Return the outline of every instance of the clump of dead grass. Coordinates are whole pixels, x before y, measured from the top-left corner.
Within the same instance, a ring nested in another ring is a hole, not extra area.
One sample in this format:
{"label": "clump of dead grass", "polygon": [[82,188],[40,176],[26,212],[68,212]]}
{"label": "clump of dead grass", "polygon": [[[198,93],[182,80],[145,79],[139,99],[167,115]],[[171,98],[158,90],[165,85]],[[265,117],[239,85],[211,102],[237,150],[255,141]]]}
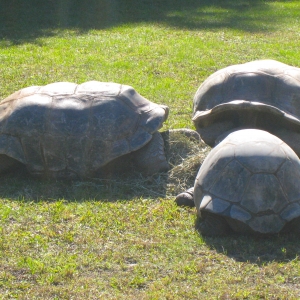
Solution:
{"label": "clump of dead grass", "polygon": [[170,169],[167,175],[166,190],[166,196],[175,196],[179,193],[193,186],[195,179],[197,173],[202,163],[210,150],[210,147],[204,143],[201,139],[197,139],[193,136],[187,136],[183,131],[177,130],[179,131],[173,130],[175,131],[169,131],[169,137],[168,146],[166,150],[167,157],[170,167]]}

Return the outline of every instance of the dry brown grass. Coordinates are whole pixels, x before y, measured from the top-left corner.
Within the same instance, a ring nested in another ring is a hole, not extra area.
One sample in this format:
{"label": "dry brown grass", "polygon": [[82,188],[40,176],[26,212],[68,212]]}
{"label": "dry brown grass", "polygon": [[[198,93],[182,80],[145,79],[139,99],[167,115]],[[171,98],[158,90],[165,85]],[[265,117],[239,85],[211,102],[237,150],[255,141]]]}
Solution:
{"label": "dry brown grass", "polygon": [[169,143],[168,147],[167,152],[168,161],[171,167],[167,175],[166,192],[166,197],[172,197],[194,185],[195,178],[200,166],[210,150],[210,147],[203,142],[192,137],[186,136],[183,131],[178,131],[174,130],[169,132]]}

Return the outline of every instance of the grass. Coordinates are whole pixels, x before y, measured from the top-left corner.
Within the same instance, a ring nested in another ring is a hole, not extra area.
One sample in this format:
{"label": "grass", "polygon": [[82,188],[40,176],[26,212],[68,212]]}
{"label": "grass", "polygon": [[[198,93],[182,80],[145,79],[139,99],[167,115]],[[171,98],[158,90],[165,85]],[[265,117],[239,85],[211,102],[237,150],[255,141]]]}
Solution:
{"label": "grass", "polygon": [[[235,299],[300,299],[300,270],[298,237],[292,235],[276,236],[266,239],[234,235],[226,238],[204,238],[195,231],[196,216],[195,210],[176,207],[173,201],[177,192],[191,184],[198,165],[208,149],[203,145],[197,150],[202,156],[195,162],[189,159],[189,152],[182,151],[179,139],[175,137],[170,157],[173,168],[169,173],[146,178],[134,174],[129,178],[109,181],[69,182],[38,181],[20,174],[11,174],[0,179],[0,299]],[[60,3],[16,0],[13,5],[0,4],[0,67],[1,99],[21,88],[32,85],[41,85],[57,81],[83,82],[89,80],[113,81],[131,85],[143,95],[154,102],[167,104],[172,111],[163,129],[187,127],[191,129],[192,98],[201,82],[213,72],[225,66],[257,59],[271,58],[299,67],[299,16],[300,5],[298,1],[216,1],[177,0],[171,1],[110,1],[116,7],[109,6],[107,1],[60,1]]]}

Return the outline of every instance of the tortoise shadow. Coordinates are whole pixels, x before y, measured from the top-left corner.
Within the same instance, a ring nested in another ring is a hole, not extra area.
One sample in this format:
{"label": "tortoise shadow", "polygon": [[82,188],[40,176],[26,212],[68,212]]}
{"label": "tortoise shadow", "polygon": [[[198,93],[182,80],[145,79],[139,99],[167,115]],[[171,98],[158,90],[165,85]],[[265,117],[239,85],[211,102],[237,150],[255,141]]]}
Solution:
{"label": "tortoise shadow", "polygon": [[0,2],[0,38],[8,41],[13,44],[33,42],[40,37],[51,36],[57,34],[57,30],[64,29],[69,29],[84,33],[92,29],[101,29],[128,24],[154,23],[179,28],[184,28],[192,30],[228,28],[250,32],[273,31],[281,22],[282,15],[278,15],[268,3],[270,1],[256,0],[237,1],[231,0],[206,0],[202,1],[192,0],[146,0],[142,1],[124,0],[62,0],[58,1],[16,0],[11,1],[5,0]]}
{"label": "tortoise shadow", "polygon": [[13,171],[1,177],[0,197],[14,201],[37,202],[51,202],[61,200],[78,202],[93,201],[110,202],[126,200],[127,201],[142,197],[149,198],[166,197],[166,191],[165,187],[168,180],[168,173],[162,173],[147,177],[143,177],[140,173],[136,172],[122,176],[114,176],[110,178],[82,180],[70,180],[40,179],[32,177],[24,167],[17,171]]}
{"label": "tortoise shadow", "polygon": [[[221,253],[238,262],[246,262],[258,265],[259,266],[274,262],[287,262],[298,258],[300,254],[300,244],[298,243],[299,235],[292,233],[284,233],[265,236],[245,235],[231,232],[231,233],[223,237],[209,237],[201,236],[204,242],[207,244],[210,249]],[[198,225],[201,220],[198,217],[195,222],[195,230],[200,234],[197,229]]]}

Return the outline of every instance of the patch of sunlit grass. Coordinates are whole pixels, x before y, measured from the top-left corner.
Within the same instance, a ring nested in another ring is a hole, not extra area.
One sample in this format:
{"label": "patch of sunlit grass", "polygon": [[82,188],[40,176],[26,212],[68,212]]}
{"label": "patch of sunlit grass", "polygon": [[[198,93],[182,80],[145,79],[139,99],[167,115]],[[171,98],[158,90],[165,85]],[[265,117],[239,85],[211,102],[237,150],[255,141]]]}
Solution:
{"label": "patch of sunlit grass", "polygon": [[[192,185],[196,172],[209,149],[205,144],[193,143],[180,135],[173,135],[168,145],[169,161],[172,167],[168,173],[145,178],[137,174],[122,179],[73,182],[38,181],[19,174],[11,174],[0,179],[0,298],[7,299],[245,299],[296,299],[300,298],[299,257],[300,249],[295,236],[277,236],[267,239],[234,235],[226,238],[203,238],[195,232],[196,210],[177,208],[173,202],[175,194]],[[112,81],[131,85],[149,100],[168,105],[171,113],[163,129],[188,127],[193,128],[191,120],[193,96],[201,82],[212,73],[223,67],[256,59],[271,58],[300,68],[298,1],[200,1],[187,0],[182,8],[182,1],[173,0],[171,10],[164,1],[155,1],[157,7],[149,6],[153,1],[135,2],[136,11],[122,11],[132,17],[103,28],[57,27],[35,29],[34,35],[26,34],[32,27],[20,29],[24,36],[12,31],[0,39],[0,98],[2,99],[17,90],[30,85],[41,85],[58,81],[83,82],[89,80]],[[8,29],[1,27],[0,35]]]}

